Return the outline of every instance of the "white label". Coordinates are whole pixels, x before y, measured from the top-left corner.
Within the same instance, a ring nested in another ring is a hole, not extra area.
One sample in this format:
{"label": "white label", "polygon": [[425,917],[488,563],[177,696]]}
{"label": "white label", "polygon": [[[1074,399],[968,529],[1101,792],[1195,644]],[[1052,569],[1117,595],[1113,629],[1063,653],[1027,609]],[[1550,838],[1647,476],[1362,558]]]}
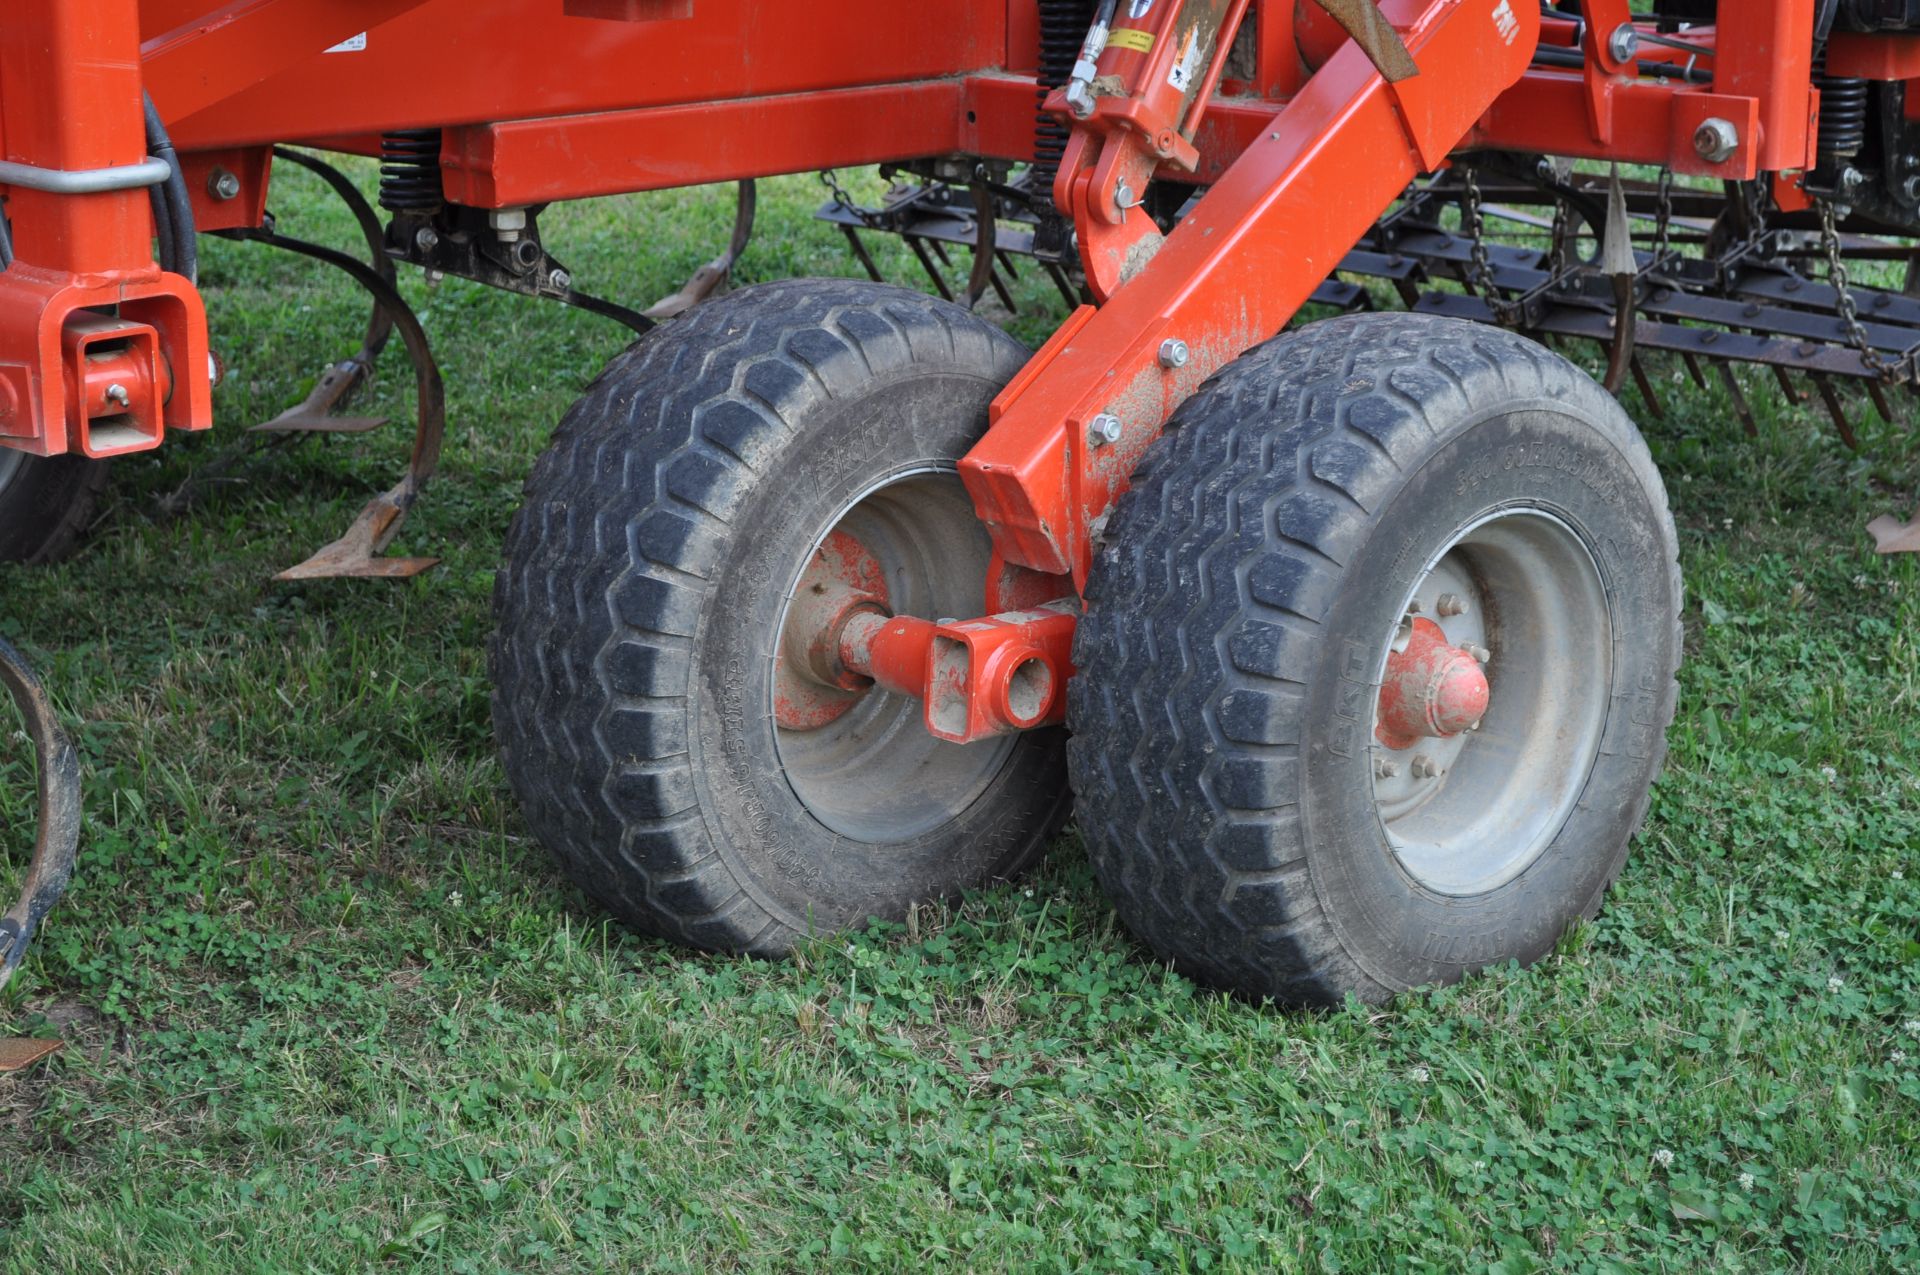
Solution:
{"label": "white label", "polygon": [[1507,45],[1512,45],[1516,37],[1519,24],[1514,14],[1509,0],[1500,0],[1492,12],[1492,18],[1497,32]]}
{"label": "white label", "polygon": [[1169,69],[1168,82],[1174,89],[1183,93],[1188,91],[1193,81],[1199,50],[1196,30],[1190,28],[1180,57],[1175,60]]}
{"label": "white label", "polygon": [[362,32],[347,38],[324,51],[328,53],[338,53],[364,51],[367,46],[367,32]]}

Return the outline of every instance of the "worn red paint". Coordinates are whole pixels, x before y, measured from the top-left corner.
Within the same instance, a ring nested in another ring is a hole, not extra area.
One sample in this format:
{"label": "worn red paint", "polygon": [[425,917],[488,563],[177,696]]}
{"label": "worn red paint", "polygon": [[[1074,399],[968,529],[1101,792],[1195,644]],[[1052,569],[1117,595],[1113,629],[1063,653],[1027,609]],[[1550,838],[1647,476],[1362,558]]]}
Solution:
{"label": "worn red paint", "polygon": [[1403,650],[1390,652],[1379,695],[1376,736],[1388,749],[1406,749],[1423,738],[1452,736],[1475,727],[1485,714],[1491,695],[1486,673],[1472,655],[1449,644],[1438,624],[1424,618],[1415,618]]}

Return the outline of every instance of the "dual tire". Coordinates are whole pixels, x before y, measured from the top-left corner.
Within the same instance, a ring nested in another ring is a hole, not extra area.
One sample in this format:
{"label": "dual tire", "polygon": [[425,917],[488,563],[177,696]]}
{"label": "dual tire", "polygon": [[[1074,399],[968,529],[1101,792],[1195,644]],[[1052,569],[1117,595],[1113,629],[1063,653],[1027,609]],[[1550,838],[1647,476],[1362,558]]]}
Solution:
{"label": "dual tire", "polygon": [[[799,281],[747,289],[703,306],[617,358],[569,413],[529,480],[496,589],[495,720],[504,768],[534,831],[576,881],[628,925],[707,949],[766,953],[1018,873],[1062,826],[1071,778],[1082,839],[1115,908],[1146,945],[1206,983],[1299,1005],[1383,997],[1501,960],[1533,960],[1599,903],[1645,810],[1674,702],[1680,597],[1673,534],[1658,477],[1632,424],[1591,380],[1541,347],[1503,332],[1411,314],[1338,319],[1275,339],[1236,361],[1178,411],[1111,517],[1087,590],[1069,697],[1069,727],[956,746],[927,737],[915,702],[872,686],[824,723],[795,717],[780,672],[793,596],[820,553],[853,538],[897,614],[981,615],[989,551],[953,469],[986,427],[988,402],[1027,358],[1021,347],[959,307],[865,283]],[[1472,737],[1386,749],[1374,721],[1382,671],[1422,590],[1473,603],[1444,621],[1459,643],[1484,648],[1493,706]],[[1435,775],[1427,788],[1384,773],[1417,755]]]}

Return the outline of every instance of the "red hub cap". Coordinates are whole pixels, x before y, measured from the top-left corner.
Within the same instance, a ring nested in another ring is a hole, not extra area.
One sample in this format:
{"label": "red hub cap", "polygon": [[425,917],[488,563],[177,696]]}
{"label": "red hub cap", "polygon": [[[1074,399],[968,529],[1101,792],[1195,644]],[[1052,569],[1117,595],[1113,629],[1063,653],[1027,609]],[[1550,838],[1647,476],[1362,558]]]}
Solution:
{"label": "red hub cap", "polygon": [[1380,693],[1376,737],[1388,748],[1398,750],[1410,747],[1420,739],[1450,737],[1475,728],[1487,710],[1491,690],[1479,660],[1466,651],[1449,645],[1440,627],[1429,619],[1414,618],[1403,649],[1390,652]]}

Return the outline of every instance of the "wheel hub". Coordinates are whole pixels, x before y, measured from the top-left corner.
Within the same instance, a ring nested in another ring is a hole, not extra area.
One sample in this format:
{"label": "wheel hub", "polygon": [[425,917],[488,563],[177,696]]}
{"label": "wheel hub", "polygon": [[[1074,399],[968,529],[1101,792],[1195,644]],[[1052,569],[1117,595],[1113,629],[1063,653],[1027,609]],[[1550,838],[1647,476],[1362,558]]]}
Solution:
{"label": "wheel hub", "polygon": [[1490,696],[1489,683],[1479,661],[1469,651],[1450,645],[1440,627],[1429,619],[1413,618],[1404,646],[1390,652],[1380,694],[1376,734],[1381,743],[1394,750],[1406,749],[1422,738],[1446,738],[1477,728],[1487,709]]}
{"label": "wheel hub", "polygon": [[789,730],[815,730],[837,719],[853,707],[872,684],[872,679],[847,668],[840,656],[840,637],[855,616],[865,613],[884,617],[892,614],[884,572],[878,559],[854,536],[838,528],[828,533],[798,579],[783,627],[775,672],[774,699],[776,725]]}

